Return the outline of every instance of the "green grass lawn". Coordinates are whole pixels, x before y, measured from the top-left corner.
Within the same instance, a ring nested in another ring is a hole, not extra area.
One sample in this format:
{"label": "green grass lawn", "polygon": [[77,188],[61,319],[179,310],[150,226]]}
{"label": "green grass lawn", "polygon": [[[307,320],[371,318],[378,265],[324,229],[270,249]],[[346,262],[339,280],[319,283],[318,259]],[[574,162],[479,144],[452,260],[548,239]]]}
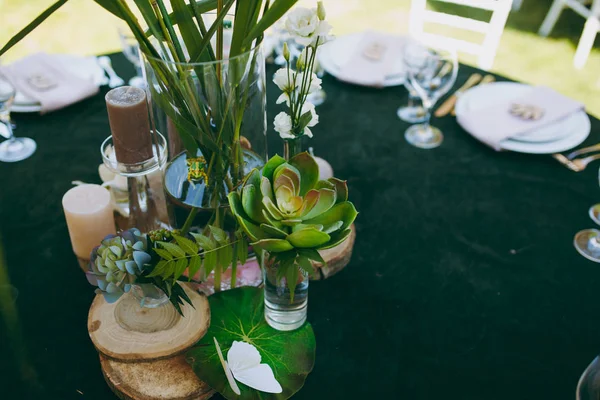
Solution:
{"label": "green grass lawn", "polygon": [[[523,82],[547,85],[565,94],[584,102],[590,113],[600,117],[600,49],[594,48],[585,68],[580,71],[574,69],[572,65],[575,49],[585,21],[569,10],[565,11],[549,38],[539,37],[536,33],[551,4],[551,0],[524,0],[522,10],[511,14],[498,51],[493,71]],[[117,21],[91,0],[71,0],[25,40],[5,55],[3,62],[9,62],[35,51],[64,52],[79,54],[95,54],[120,50],[116,31]],[[396,33],[406,33],[408,29],[408,11],[411,0],[323,0],[337,35],[368,29],[376,29]],[[2,28],[0,32],[0,44],[4,44],[14,33],[55,0],[0,0],[0,13],[2,17]],[[487,17],[485,12],[474,13],[468,8],[438,3],[436,9],[453,10],[483,18]],[[466,57],[462,61],[470,63],[473,59]]]}

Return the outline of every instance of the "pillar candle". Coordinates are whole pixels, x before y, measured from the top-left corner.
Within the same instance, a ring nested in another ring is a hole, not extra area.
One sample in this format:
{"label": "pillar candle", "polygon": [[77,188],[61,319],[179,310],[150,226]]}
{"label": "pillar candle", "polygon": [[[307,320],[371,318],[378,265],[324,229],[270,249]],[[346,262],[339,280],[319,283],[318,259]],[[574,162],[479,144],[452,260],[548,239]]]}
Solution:
{"label": "pillar candle", "polygon": [[127,164],[131,164],[143,162],[149,159],[153,156],[148,109],[145,91],[136,87],[126,86],[113,89],[106,94],[105,99],[109,118],[109,122],[116,156],[118,162]]}
{"label": "pillar candle", "polygon": [[113,211],[110,193],[107,189],[99,185],[89,184],[72,187],[63,197],[62,202],[73,250],[77,257],[82,259],[89,260],[92,249],[100,244],[101,240],[107,235],[116,233]]}

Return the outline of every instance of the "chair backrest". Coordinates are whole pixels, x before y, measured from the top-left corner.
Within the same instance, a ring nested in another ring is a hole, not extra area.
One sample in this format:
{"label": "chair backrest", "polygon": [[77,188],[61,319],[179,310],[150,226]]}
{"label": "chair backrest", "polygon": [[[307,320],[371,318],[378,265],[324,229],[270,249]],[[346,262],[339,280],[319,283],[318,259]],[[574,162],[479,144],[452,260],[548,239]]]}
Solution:
{"label": "chair backrest", "polygon": [[[464,6],[491,11],[492,15],[489,22],[481,21],[461,16],[444,13],[427,9],[427,0],[412,0],[410,20],[410,34],[426,42],[434,44],[436,43],[451,47],[458,51],[476,55],[478,59],[478,67],[487,70],[492,67],[495,56],[512,4],[512,0],[436,0],[440,2],[451,3]],[[430,33],[423,32],[425,23],[432,23],[470,31],[482,33],[484,37],[482,43],[477,43]]]}

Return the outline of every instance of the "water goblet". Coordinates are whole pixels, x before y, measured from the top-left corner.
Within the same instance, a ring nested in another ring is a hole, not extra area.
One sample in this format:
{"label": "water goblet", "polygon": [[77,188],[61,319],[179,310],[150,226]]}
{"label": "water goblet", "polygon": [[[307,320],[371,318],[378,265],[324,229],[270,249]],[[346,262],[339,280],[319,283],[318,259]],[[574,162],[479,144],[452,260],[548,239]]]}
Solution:
{"label": "water goblet", "polygon": [[16,94],[15,88],[4,77],[0,76],[0,121],[5,127],[7,140],[0,144],[0,161],[5,162],[15,162],[23,160],[31,156],[36,150],[36,143],[33,139],[27,138],[15,138],[13,131],[13,127],[10,116],[10,110]]}
{"label": "water goblet", "polygon": [[[596,262],[600,262],[600,231],[596,229],[586,229],[576,233],[574,240],[574,246],[579,253],[590,260]],[[600,225],[600,204],[595,204],[589,210],[589,217],[595,222]],[[599,173],[599,182],[600,180],[600,171]]]}
{"label": "water goblet", "polygon": [[137,40],[133,35],[120,27],[118,31],[123,53],[128,60],[133,64],[137,75],[130,79],[128,83],[129,85],[143,89],[146,87],[146,83],[142,76],[142,66],[141,62],[139,44]]}
{"label": "water goblet", "polygon": [[410,83],[422,100],[425,113],[424,123],[411,126],[405,133],[406,140],[414,146],[426,149],[438,147],[443,142],[443,136],[440,130],[430,125],[431,111],[436,102],[453,86],[456,80],[458,69],[458,64],[456,52],[450,49],[427,46],[417,42],[412,42],[406,45],[403,57]]}

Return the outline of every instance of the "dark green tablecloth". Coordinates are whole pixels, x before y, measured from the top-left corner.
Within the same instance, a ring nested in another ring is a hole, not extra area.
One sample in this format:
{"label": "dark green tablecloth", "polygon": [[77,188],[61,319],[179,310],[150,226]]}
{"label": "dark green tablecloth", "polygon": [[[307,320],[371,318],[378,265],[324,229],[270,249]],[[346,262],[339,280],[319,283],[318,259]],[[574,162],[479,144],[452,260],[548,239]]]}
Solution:
{"label": "dark green tablecloth", "polygon": [[[402,134],[408,125],[399,121],[395,113],[407,94],[402,88],[379,90],[349,86],[327,76],[323,84],[329,99],[319,108],[320,122],[310,145],[333,165],[337,176],[348,179],[351,198],[361,213],[356,222],[358,236],[351,265],[328,281],[310,284],[309,318],[318,339],[316,365],[297,399],[371,398],[376,399],[572,399],[579,375],[600,350],[600,266],[581,258],[571,245],[574,233],[593,224],[587,216],[588,207],[599,200],[597,163],[581,174],[568,171],[549,156],[497,153],[482,145],[461,130],[452,116],[433,122],[444,131],[445,141],[440,148],[427,151],[408,146]],[[46,116],[18,114],[16,135],[34,137],[39,147],[33,158],[14,164],[0,164],[0,223],[10,276],[20,293],[17,301],[24,351],[18,351],[28,374],[20,374],[12,350],[21,348],[9,339],[0,320],[0,399],[114,399],[101,374],[99,363],[86,328],[88,308],[94,295],[73,255],[60,201],[74,179],[98,183],[99,145],[109,133],[103,90],[100,95]],[[277,95],[274,85],[269,84],[269,126],[279,109],[273,104]],[[114,57],[116,70],[125,77],[134,71],[120,55]],[[592,134],[586,143],[600,142],[600,122],[592,117]],[[459,85],[475,70],[461,65]],[[271,152],[280,151],[276,135],[271,131]]]}

